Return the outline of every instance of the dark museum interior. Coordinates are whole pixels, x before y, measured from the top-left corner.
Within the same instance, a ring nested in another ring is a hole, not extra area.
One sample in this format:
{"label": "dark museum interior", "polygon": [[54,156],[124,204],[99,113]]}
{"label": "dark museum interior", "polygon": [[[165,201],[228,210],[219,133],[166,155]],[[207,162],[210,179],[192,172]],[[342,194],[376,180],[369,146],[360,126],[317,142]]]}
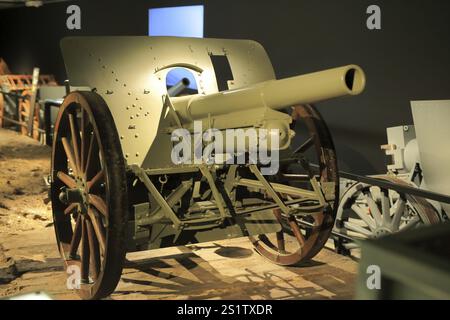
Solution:
{"label": "dark museum interior", "polygon": [[[384,144],[386,127],[412,123],[409,100],[446,99],[450,82],[449,68],[450,45],[448,38],[450,27],[448,20],[450,5],[447,1],[433,1],[433,6],[426,5],[423,1],[378,1],[383,7],[383,28],[375,32],[365,28],[366,15],[362,14],[371,2],[362,0],[326,1],[281,0],[274,2],[249,0],[228,2],[214,0],[210,1],[183,1],[183,5],[204,5],[204,36],[210,38],[252,39],[261,43],[268,53],[278,78],[302,74],[351,62],[363,66],[371,84],[362,95],[353,99],[346,99],[318,105],[332,132],[336,144],[341,170],[350,170],[360,174],[371,174],[382,172],[385,165],[384,156],[373,146]],[[35,65],[39,65],[44,73],[54,74],[60,82],[65,79],[65,71],[58,43],[64,36],[148,35],[148,7],[167,7],[178,5],[180,1],[154,1],[134,0],[131,6],[128,2],[92,1],[73,1],[82,5],[83,25],[82,30],[68,30],[64,28],[66,17],[66,3],[58,3],[38,8],[19,8],[0,11],[0,24],[2,31],[2,42],[1,55],[16,73],[29,72]]]}
{"label": "dark museum interior", "polygon": [[[143,0],[121,1],[93,0],[0,0],[0,259],[0,300],[20,296],[32,299],[173,299],[273,300],[288,299],[450,299],[450,257],[448,253],[450,205],[450,97],[450,0],[383,0],[238,0]],[[280,171],[268,177],[256,164],[203,163],[191,166],[169,163],[174,131],[180,128],[191,134],[197,121],[220,130],[243,128],[279,128],[293,154],[285,159],[284,147],[280,147]],[[192,78],[182,77],[170,84],[159,76],[143,74],[151,68],[169,79],[170,70],[188,69]],[[229,75],[221,88],[214,57],[227,57]],[[169,20],[165,9],[197,9],[195,18],[183,12]],[[66,286],[73,275],[72,268],[82,269],[76,287]],[[200,34],[186,37],[191,27],[200,30]],[[149,47],[148,58],[138,53]],[[180,22],[180,37],[173,32]],[[98,55],[99,65],[88,60]],[[161,118],[151,117],[157,108]]]}

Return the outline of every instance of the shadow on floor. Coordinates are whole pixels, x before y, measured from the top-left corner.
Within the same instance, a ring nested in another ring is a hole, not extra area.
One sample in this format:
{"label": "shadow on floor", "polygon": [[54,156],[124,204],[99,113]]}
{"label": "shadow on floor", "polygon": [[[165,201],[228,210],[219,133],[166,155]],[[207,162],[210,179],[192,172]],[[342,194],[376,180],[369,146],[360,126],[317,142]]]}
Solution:
{"label": "shadow on floor", "polygon": [[158,299],[162,298],[173,299],[247,299],[318,299],[322,298],[345,299],[351,299],[353,294],[353,283],[356,275],[316,260],[313,260],[296,267],[286,267],[281,277],[279,270],[264,271],[260,272],[256,271],[261,264],[270,263],[254,257],[250,258],[255,252],[247,248],[232,246],[228,247],[214,244],[206,248],[218,248],[215,253],[223,257],[234,259],[249,259],[249,268],[245,267],[232,276],[228,276],[222,273],[210,263],[195,253],[198,248],[192,246],[190,251],[161,258],[156,258],[127,262],[126,267],[134,270],[124,273],[121,280],[124,285],[118,287],[112,297],[114,299],[121,299],[123,295],[128,295],[132,298],[137,295],[143,295],[150,299]]}

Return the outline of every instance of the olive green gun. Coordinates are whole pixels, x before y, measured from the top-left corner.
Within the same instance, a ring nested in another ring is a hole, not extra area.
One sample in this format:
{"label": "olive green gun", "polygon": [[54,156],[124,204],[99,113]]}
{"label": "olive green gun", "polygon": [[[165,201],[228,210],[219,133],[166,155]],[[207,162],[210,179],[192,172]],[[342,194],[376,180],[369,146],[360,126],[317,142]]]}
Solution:
{"label": "olive green gun", "polygon": [[[338,190],[337,161],[332,139],[324,121],[312,104],[323,100],[361,93],[365,86],[365,76],[360,66],[350,65],[289,78],[276,80],[272,65],[263,47],[255,41],[164,37],[75,37],[64,39],[61,45],[70,85],[90,89],[68,93],[58,115],[53,142],[51,194],[58,245],[67,266],[79,266],[81,270],[81,285],[78,291],[82,297],[92,299],[105,296],[113,291],[120,277],[126,251],[143,250],[245,236],[253,243],[257,252],[275,263],[289,265],[312,258],[324,245],[333,227]],[[270,174],[263,173],[267,165],[253,154],[260,155],[263,148],[277,169]],[[178,154],[184,161],[174,161],[174,152],[181,141],[188,147]],[[181,70],[185,73],[177,83],[168,83],[168,79]],[[213,138],[204,140],[206,133],[212,134]],[[205,150],[212,151],[205,158]]]}

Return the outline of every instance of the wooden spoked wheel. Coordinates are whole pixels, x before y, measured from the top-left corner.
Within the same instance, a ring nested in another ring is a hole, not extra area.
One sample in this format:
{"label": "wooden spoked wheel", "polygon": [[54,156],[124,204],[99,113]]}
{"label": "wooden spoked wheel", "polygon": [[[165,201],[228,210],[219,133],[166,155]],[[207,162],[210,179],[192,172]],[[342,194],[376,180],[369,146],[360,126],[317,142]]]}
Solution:
{"label": "wooden spoked wheel", "polygon": [[[286,215],[279,209],[274,209],[273,213],[282,227],[280,232],[269,234],[265,234],[250,238],[257,252],[273,262],[282,265],[294,265],[310,259],[320,251],[329,237],[332,230],[335,218],[339,192],[338,173],[335,150],[331,136],[325,123],[317,110],[312,105],[303,105],[293,108],[293,118],[302,128],[300,146],[297,150],[304,162],[301,166],[295,161],[281,167],[279,176],[284,176],[282,183],[305,189],[312,189],[311,183],[307,178],[304,182],[293,181],[288,177],[297,176],[311,176],[311,169],[322,188],[326,185],[331,186],[332,197],[326,198],[326,205],[303,216]],[[301,202],[300,206],[315,206],[314,201]],[[284,200],[293,200],[293,198],[286,195],[278,194]],[[313,166],[318,164],[318,168]]]}
{"label": "wooden spoked wheel", "polygon": [[126,249],[127,201],[127,190],[125,166],[122,151],[114,121],[106,103],[98,94],[91,92],[72,92],[65,98],[56,120],[52,154],[52,176],[51,195],[54,223],[59,249],[70,275],[79,275],[79,280],[73,287],[83,299],[97,299],[107,296],[113,292],[120,278]]}
{"label": "wooden spoked wheel", "polygon": [[[31,105],[30,101],[31,91],[26,90],[22,91],[22,95],[19,100],[19,120],[21,124],[21,133],[24,135],[28,135],[28,120],[30,112],[30,105]],[[34,112],[33,121],[33,134],[31,135],[35,140],[39,140],[39,130],[38,130],[40,123],[40,117],[39,113],[40,111],[38,102],[34,107],[35,108]]]}
{"label": "wooden spoked wheel", "polygon": [[[439,214],[430,203],[423,198],[398,192],[377,186],[373,186],[359,182],[354,182],[344,193],[340,201],[337,213],[336,224],[335,228],[338,233],[356,240],[375,239],[387,235],[408,230],[426,225],[435,224],[441,221]],[[345,242],[341,241],[336,241],[336,246],[338,251],[347,252],[352,249],[359,248],[359,243],[347,240]],[[378,175],[376,178],[394,183],[398,185],[411,186],[415,185],[392,175]]]}

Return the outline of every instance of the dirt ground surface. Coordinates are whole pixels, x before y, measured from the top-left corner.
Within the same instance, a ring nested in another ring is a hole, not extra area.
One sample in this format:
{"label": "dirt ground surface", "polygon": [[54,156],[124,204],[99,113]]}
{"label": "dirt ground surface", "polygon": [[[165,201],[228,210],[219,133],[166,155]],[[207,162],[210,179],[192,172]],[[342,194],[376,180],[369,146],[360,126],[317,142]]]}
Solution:
{"label": "dirt ground surface", "polygon": [[[176,247],[128,254],[122,277],[116,290],[109,299],[349,299],[353,298],[357,267],[357,262],[326,249],[322,250],[316,258],[302,267],[283,267],[272,264],[254,252],[250,243],[245,237],[185,247]],[[67,277],[57,249],[52,220],[50,204],[45,204],[44,200],[47,196],[47,189],[44,178],[49,174],[51,149],[31,139],[5,129],[0,129],[0,299],[39,291],[47,293],[54,299],[78,299],[76,293],[67,289],[66,284]]]}
{"label": "dirt ground surface", "polygon": [[44,178],[49,174],[51,150],[49,147],[43,146],[33,140],[18,134],[12,131],[1,129],[0,134],[0,234],[13,235],[25,231],[30,231],[39,228],[49,227],[52,221],[50,205],[44,204],[43,200],[47,195],[47,189]]}

